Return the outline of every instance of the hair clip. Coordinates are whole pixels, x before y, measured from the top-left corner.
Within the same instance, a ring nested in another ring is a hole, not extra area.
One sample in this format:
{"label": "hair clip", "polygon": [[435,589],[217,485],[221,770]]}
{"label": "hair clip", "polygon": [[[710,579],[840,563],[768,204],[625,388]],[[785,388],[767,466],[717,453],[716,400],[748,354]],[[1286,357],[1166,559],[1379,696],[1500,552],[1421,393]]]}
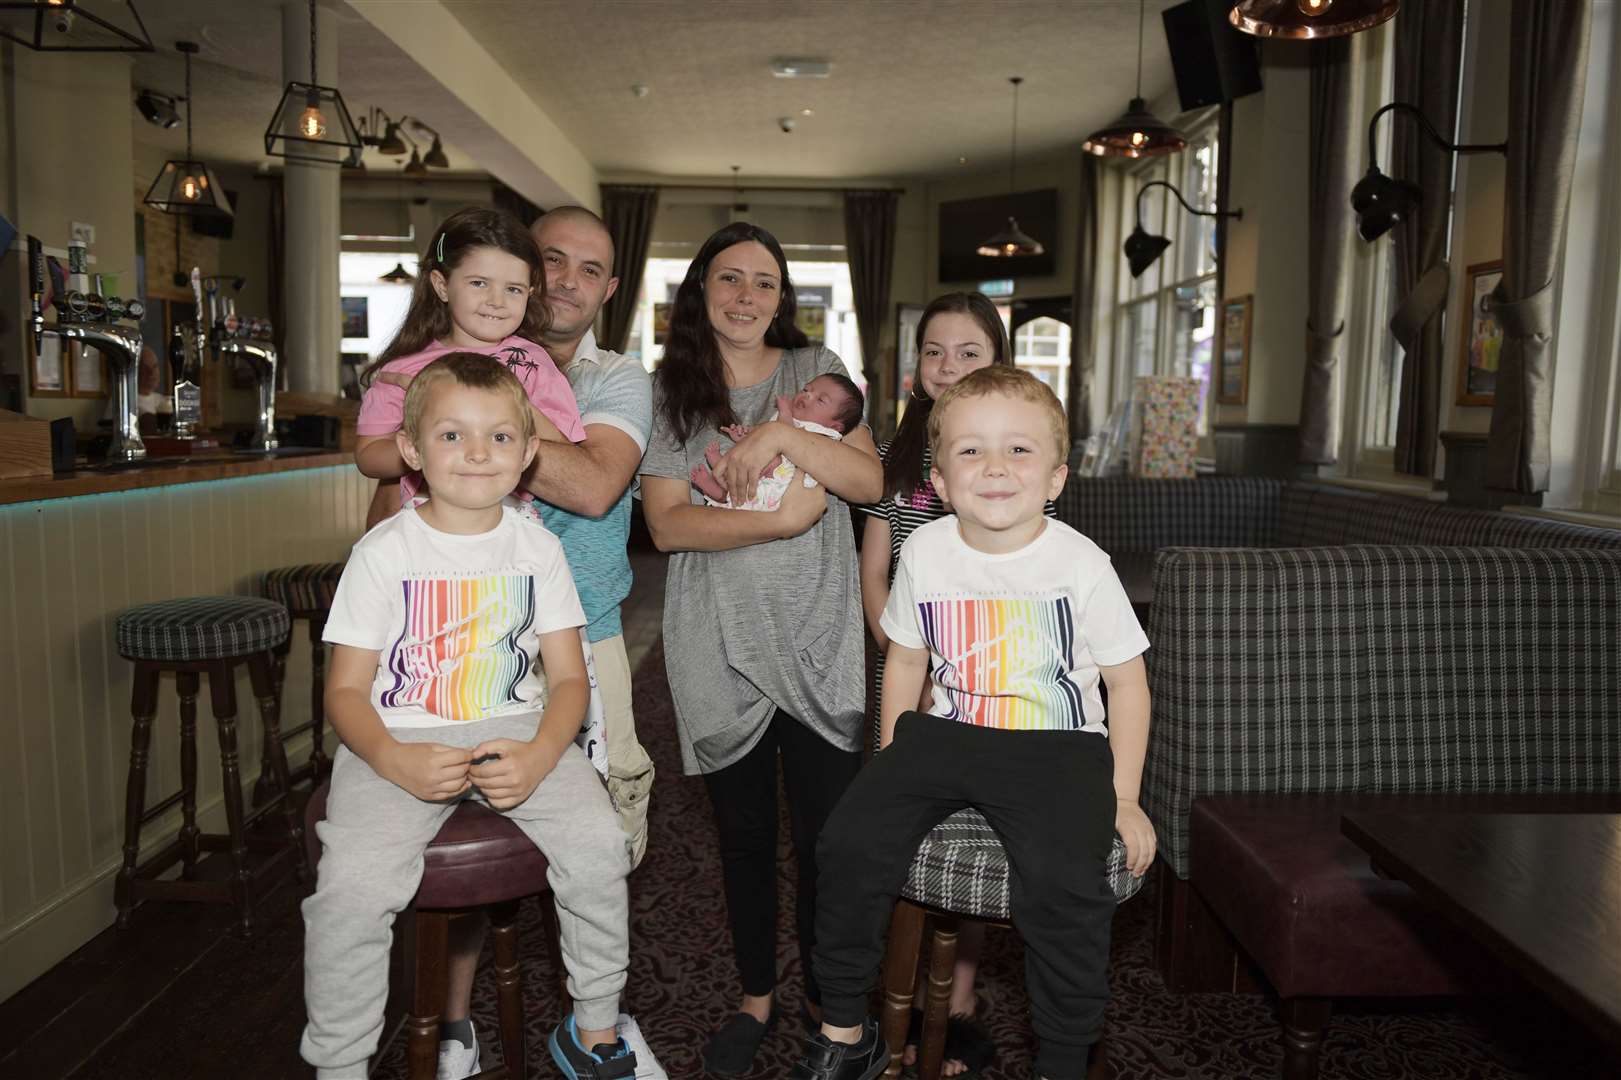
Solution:
{"label": "hair clip", "polygon": [[445,232],[441,231],[437,239],[436,254],[436,260],[440,265],[444,264],[445,258],[444,254]]}

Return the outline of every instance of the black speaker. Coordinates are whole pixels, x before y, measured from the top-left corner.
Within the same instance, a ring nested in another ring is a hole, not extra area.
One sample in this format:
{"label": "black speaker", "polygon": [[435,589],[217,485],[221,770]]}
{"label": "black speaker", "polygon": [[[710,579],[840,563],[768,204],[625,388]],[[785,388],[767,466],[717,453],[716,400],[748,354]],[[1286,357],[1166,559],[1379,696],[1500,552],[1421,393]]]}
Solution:
{"label": "black speaker", "polygon": [[1182,110],[1186,111],[1235,99],[1262,90],[1257,39],[1233,28],[1226,19],[1234,0],[1188,0],[1162,11],[1162,18]]}
{"label": "black speaker", "polygon": [[[191,215],[192,230],[195,234],[228,240],[232,238],[234,229],[234,216],[219,212],[202,212]],[[231,206],[235,208],[238,193],[227,189],[225,194]]]}

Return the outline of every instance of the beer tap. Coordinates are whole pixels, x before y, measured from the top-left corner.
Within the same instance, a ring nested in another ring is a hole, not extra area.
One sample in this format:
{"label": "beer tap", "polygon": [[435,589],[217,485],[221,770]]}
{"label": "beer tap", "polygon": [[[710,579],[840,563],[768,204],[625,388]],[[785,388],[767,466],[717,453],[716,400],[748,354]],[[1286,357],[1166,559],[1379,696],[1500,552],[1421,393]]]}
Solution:
{"label": "beer tap", "polygon": [[144,305],[138,300],[125,301],[96,292],[69,291],[56,302],[57,319],[54,325],[45,321],[46,266],[43,246],[32,234],[26,238],[30,268],[31,326],[37,355],[47,335],[97,349],[106,358],[113,373],[114,407],[114,429],[107,459],[119,462],[139,461],[147,455],[138,427],[138,381],[142,339],[139,327],[118,325],[121,319],[138,323],[144,314]]}
{"label": "beer tap", "polygon": [[[277,449],[279,444],[275,431],[275,401],[278,355],[271,338],[272,328],[269,320],[255,319],[240,320],[236,311],[234,299],[221,296],[219,284],[226,276],[212,275],[206,278],[208,297],[208,316],[211,326],[209,338],[216,361],[229,357],[245,360],[256,377],[259,410],[250,449],[267,452]],[[233,288],[240,289],[244,278],[233,277]]]}

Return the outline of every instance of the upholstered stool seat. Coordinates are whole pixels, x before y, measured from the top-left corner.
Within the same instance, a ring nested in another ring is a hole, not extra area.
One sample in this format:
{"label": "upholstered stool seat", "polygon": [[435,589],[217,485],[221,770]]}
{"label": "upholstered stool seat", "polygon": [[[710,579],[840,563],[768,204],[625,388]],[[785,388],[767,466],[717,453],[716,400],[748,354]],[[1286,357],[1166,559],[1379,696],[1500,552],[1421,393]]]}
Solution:
{"label": "upholstered stool seat", "polygon": [[[288,855],[294,859],[301,877],[307,877],[300,819],[290,797],[288,772],[279,732],[279,705],[272,676],[272,651],[287,639],[290,622],[286,608],[271,601],[243,596],[202,596],[147,604],[124,610],[115,621],[119,653],[135,663],[131,697],[132,727],[130,769],[127,777],[123,861],[114,886],[119,927],[129,926],[135,905],[146,898],[235,903],[243,933],[252,931],[252,880]],[[264,725],[266,752],[261,768],[274,777],[278,795],[250,814],[244,813],[238,752],[235,673],[237,665],[246,665]],[[196,699],[202,675],[207,674],[212,707],[217,726],[227,833],[202,834],[197,823]],[[163,673],[173,673],[179,698],[181,790],[147,807],[146,788],[151,729],[157,711],[159,680]],[[182,809],[182,827],[174,840],[138,866],[141,828],[178,803]],[[248,863],[249,829],[262,815],[280,809],[288,835],[264,840],[273,856],[252,868]],[[202,851],[226,851],[232,870],[226,879],[198,880],[195,871]],[[183,865],[178,880],[160,876],[177,861]]]}
{"label": "upholstered stool seat", "polygon": [[[435,1076],[439,1040],[447,990],[449,924],[453,919],[488,912],[495,958],[502,1065],[479,1072],[475,1078],[519,1080],[526,1075],[522,974],[518,957],[517,915],[523,898],[539,897],[548,947],[564,1008],[569,1002],[555,911],[547,878],[548,860],[513,821],[480,803],[464,799],[446,821],[424,852],[424,872],[410,910],[399,921],[406,950],[404,969],[413,979],[407,1023],[408,1077],[412,1080],[431,1080]],[[317,865],[322,851],[315,825],[325,818],[329,784],[318,785],[306,806],[304,836],[311,865]]]}
{"label": "upholstered stool seat", "polygon": [[[283,566],[266,572],[261,577],[261,592],[269,600],[284,606],[293,620],[306,620],[311,653],[310,720],[281,732],[284,743],[308,731],[312,734],[309,758],[290,770],[291,781],[296,784],[307,778],[317,783],[331,768],[324,746],[324,672],[326,655],[323,641],[324,629],[345,564],[340,561]],[[289,634],[273,652],[275,660],[274,673],[277,697],[281,698],[285,688],[286,664],[292,641]],[[268,795],[268,784],[262,783],[255,788],[255,801],[259,802]]]}
{"label": "upholstered stool seat", "polygon": [[[1006,923],[1011,917],[1009,864],[1005,848],[980,811],[969,807],[946,818],[923,839],[912,862],[892,921],[885,960],[882,1028],[892,1059],[884,1077],[897,1077],[916,990],[916,980],[926,922],[932,925],[927,993],[917,1075],[924,1080],[937,1080],[941,1074],[960,917]],[[1118,903],[1139,892],[1143,881],[1127,871],[1124,843],[1117,834],[1106,862],[1106,875]],[[1105,1075],[1101,1055],[1096,1055],[1092,1076]]]}

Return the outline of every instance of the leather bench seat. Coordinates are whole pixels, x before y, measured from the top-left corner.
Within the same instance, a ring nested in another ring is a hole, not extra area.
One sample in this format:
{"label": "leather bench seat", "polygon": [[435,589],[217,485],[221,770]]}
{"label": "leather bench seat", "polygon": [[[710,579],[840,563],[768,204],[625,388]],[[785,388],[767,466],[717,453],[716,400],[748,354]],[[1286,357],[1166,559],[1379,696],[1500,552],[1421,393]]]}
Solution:
{"label": "leather bench seat", "polygon": [[1359,795],[1221,795],[1194,799],[1190,817],[1191,882],[1282,997],[1413,996],[1455,994],[1509,988],[1511,978],[1469,936],[1400,881],[1380,876],[1367,853],[1341,834],[1341,815],[1354,808],[1543,812],[1615,811],[1621,804],[1616,796],[1411,796]]}

